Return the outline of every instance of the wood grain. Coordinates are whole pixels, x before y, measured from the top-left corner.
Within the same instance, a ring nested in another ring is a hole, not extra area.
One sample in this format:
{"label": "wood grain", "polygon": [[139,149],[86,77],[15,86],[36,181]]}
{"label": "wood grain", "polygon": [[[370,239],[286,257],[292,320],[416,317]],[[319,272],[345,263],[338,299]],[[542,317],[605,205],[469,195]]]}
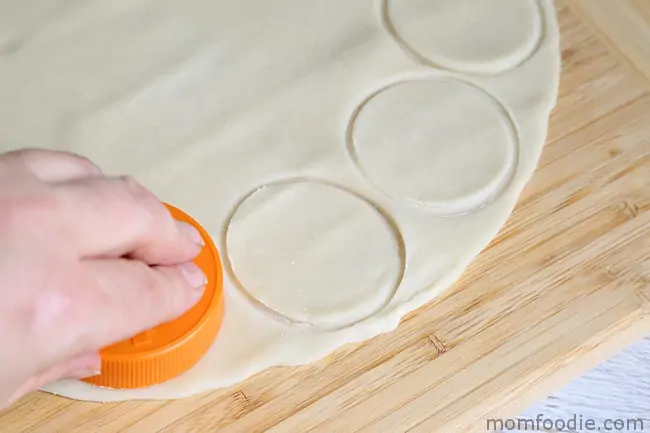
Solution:
{"label": "wood grain", "polygon": [[650,85],[650,3],[646,0],[628,0],[620,1],[598,0],[577,0],[567,3],[576,14],[594,29],[613,52],[617,54],[643,79]]}
{"label": "wood grain", "polygon": [[552,117],[548,143],[538,169],[508,224],[447,295],[406,317],[397,330],[357,346],[348,347],[315,364],[298,368],[276,368],[258,375],[236,387],[183,400],[163,402],[82,403],[41,393],[30,395],[0,415],[0,432],[102,432],[193,432],[412,431],[416,432],[485,431],[487,417],[510,416],[650,331],[650,119],[650,69],[647,38],[650,31],[634,13],[649,12],[645,0],[633,1],[617,10],[621,2],[587,0],[558,2],[563,48],[563,71],[559,104]]}

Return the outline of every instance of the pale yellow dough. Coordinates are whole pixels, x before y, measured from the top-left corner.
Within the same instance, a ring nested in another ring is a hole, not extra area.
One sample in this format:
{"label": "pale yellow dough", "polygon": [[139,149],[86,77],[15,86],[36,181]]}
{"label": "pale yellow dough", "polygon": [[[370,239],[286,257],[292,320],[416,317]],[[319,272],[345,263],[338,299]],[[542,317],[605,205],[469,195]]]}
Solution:
{"label": "pale yellow dough", "polygon": [[74,380],[50,384],[45,390],[77,399],[104,401],[177,398],[232,385],[270,367],[311,364],[346,343],[359,342],[396,328],[402,316],[446,291],[504,224],[535,168],[545,141],[548,119],[556,101],[560,67],[559,32],[552,0],[277,0],[120,0],[110,1],[36,0],[28,2],[0,0],[0,151],[29,146],[71,150],[89,157],[111,174],[132,174],[164,200],[188,212],[210,232],[224,258],[226,309],[222,330],[209,352],[193,369],[172,381],[146,389],[123,391],[98,388]]}

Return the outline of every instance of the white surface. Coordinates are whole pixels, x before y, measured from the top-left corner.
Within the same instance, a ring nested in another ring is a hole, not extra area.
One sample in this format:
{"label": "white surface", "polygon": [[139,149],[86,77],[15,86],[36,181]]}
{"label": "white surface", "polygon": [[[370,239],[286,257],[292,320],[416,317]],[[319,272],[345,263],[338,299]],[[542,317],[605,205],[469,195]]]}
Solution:
{"label": "white surface", "polygon": [[543,401],[524,412],[520,417],[534,419],[541,413],[546,419],[569,419],[576,415],[581,416],[585,419],[593,419],[603,432],[605,420],[643,419],[644,429],[629,430],[625,429],[620,431],[643,431],[650,432],[650,336],[615,356],[571,383]]}
{"label": "white surface", "polygon": [[[110,173],[131,173],[165,201],[186,211],[209,230],[225,260],[225,315],[221,331],[207,355],[190,371],[171,381],[147,389],[120,391],[97,388],[75,380],[53,384],[47,390],[75,398],[103,401],[184,397],[213,388],[230,386],[272,366],[313,363],[346,343],[359,342],[395,328],[401,317],[444,292],[502,227],[535,169],[546,138],[549,115],[556,102],[560,69],[559,32],[552,0],[488,0],[438,1],[388,0],[388,6],[376,0],[238,0],[131,0],[72,2],[60,0],[61,10],[52,15],[50,3],[4,2],[23,10],[1,36],[17,49],[0,62],[0,100],[13,102],[0,107],[0,150],[34,144],[84,153]],[[455,44],[447,46],[444,34],[428,38],[442,5],[453,21]],[[436,62],[415,62],[410,44]],[[324,295],[331,303],[325,312],[314,309]],[[337,193],[323,193],[324,184],[338,185]],[[315,194],[307,199],[297,186],[304,186]],[[275,195],[278,181],[290,186]],[[453,73],[445,69],[459,68],[470,73]]]}

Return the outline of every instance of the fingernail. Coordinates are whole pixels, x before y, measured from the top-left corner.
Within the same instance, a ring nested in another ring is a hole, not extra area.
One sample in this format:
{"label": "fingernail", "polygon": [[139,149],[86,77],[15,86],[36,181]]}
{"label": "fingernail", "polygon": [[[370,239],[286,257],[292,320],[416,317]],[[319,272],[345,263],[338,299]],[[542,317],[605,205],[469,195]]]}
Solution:
{"label": "fingernail", "polygon": [[197,244],[204,246],[205,244],[204,240],[199,231],[192,225],[182,221],[176,221],[176,224],[181,234],[187,237]]}
{"label": "fingernail", "polygon": [[194,288],[201,288],[207,284],[207,279],[205,275],[201,269],[192,262],[188,262],[177,266],[181,272],[190,286]]}

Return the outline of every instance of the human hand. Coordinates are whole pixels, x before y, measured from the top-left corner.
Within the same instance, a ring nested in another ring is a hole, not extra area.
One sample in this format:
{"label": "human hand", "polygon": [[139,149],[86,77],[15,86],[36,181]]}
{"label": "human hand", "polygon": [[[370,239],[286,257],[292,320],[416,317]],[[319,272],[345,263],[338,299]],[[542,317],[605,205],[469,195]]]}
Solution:
{"label": "human hand", "polygon": [[98,353],[100,349],[180,316],[201,298],[206,280],[201,270],[190,261],[200,253],[202,242],[200,234],[191,225],[173,220],[166,208],[155,196],[129,177],[105,177],[99,168],[83,157],[67,153],[42,150],[23,150],[0,155],[0,409],[29,392],[59,378],[80,378],[98,374],[101,364]]}

